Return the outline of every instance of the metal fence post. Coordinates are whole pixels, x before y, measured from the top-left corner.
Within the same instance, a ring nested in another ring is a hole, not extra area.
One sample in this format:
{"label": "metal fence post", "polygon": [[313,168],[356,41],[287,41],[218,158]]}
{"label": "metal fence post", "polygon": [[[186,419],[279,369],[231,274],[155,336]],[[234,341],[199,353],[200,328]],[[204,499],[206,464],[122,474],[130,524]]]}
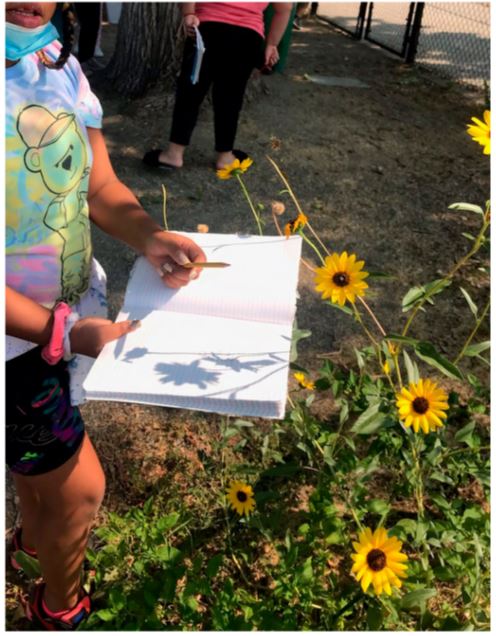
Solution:
{"label": "metal fence post", "polygon": [[360,5],[359,13],[357,17],[357,24],[356,29],[355,36],[358,40],[362,39],[363,32],[366,15],[367,7],[367,2],[361,2]]}
{"label": "metal fence post", "polygon": [[421,2],[422,3],[416,3],[416,5],[414,17],[405,58],[406,63],[413,63],[415,60],[422,23],[422,19],[425,3]]}

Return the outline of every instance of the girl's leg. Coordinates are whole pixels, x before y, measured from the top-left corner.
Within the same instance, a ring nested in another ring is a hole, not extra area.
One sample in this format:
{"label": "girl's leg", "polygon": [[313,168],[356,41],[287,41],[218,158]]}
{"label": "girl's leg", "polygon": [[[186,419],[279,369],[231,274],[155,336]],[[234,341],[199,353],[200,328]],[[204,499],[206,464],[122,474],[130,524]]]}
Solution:
{"label": "girl's leg", "polygon": [[36,537],[39,524],[39,499],[37,495],[25,481],[19,479],[17,475],[13,473],[12,475],[19,501],[19,508],[21,513],[22,525],[22,534],[21,539],[22,543],[22,547],[31,550],[35,550]]}
{"label": "girl's leg", "polygon": [[177,82],[176,96],[173,112],[169,147],[159,155],[159,161],[179,167],[183,166],[183,158],[185,150],[190,142],[191,136],[196,125],[200,107],[211,84],[211,56],[209,38],[209,24],[200,27],[205,41],[206,51],[203,58],[198,83],[193,85],[190,78],[195,52],[194,44],[190,37],[186,42],[183,57],[181,72]]}
{"label": "girl's leg", "polygon": [[232,152],[236,135],[239,115],[242,107],[245,90],[252,71],[262,60],[263,48],[263,40],[254,30],[227,25],[222,25],[226,27],[225,48],[232,53],[224,59],[217,69],[213,82],[212,96],[213,100],[215,136],[215,145],[217,153],[217,168],[221,168],[233,161],[235,157]]}
{"label": "girl's leg", "polygon": [[[96,453],[86,434],[79,450],[62,466],[50,472],[35,476],[15,475],[15,481],[21,501],[21,508],[25,516],[23,523],[27,523],[28,537],[34,536],[34,542],[45,583],[45,602],[49,610],[55,612],[70,608],[77,604],[81,582],[81,571],[85,553],[88,535],[93,521],[103,498],[105,486],[105,477]],[[35,515],[31,516],[28,509],[34,498],[38,498],[39,506],[36,522]]]}

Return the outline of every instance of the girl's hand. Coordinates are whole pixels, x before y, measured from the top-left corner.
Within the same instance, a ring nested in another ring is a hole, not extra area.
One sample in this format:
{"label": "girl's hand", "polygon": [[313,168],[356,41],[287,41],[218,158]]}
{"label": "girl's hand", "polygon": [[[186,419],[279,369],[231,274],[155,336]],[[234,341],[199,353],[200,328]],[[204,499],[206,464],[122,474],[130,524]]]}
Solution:
{"label": "girl's hand", "polygon": [[279,53],[276,45],[266,45],[265,54],[265,67],[271,69],[279,60]]}
{"label": "girl's hand", "polygon": [[195,32],[194,27],[199,27],[200,21],[198,17],[194,14],[188,14],[183,17],[183,27],[188,37],[195,37]]}
{"label": "girl's hand", "polygon": [[106,319],[97,317],[87,317],[76,322],[72,328],[69,336],[72,353],[77,353],[96,358],[107,343],[137,329],[140,325],[139,321],[133,321],[129,320],[116,323]]}
{"label": "girl's hand", "polygon": [[159,231],[151,234],[146,243],[144,255],[162,277],[167,286],[176,289],[186,285],[201,274],[199,269],[189,269],[181,266],[189,263],[206,261],[207,259],[202,249],[193,241],[189,238],[172,232]]}

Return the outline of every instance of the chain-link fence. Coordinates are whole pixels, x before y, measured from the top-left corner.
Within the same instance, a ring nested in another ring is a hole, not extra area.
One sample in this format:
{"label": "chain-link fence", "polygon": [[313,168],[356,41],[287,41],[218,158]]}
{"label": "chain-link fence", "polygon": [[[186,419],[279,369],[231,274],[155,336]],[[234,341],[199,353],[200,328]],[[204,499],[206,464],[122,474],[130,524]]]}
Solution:
{"label": "chain-link fence", "polygon": [[360,17],[360,10],[364,3],[356,2],[327,2],[325,3],[318,3],[317,15],[334,25],[358,38],[361,38],[361,28],[357,33],[357,22]]}
{"label": "chain-link fence", "polygon": [[366,22],[365,34],[365,38],[399,55],[404,56],[406,52],[407,40],[408,35],[412,18],[412,3],[407,2],[393,3],[386,3],[369,3]]}
{"label": "chain-link fence", "polygon": [[425,4],[415,61],[419,64],[432,68],[444,75],[471,85],[481,86],[490,79],[490,2],[429,2]]}
{"label": "chain-link fence", "polygon": [[318,16],[360,38],[364,38],[406,59],[432,69],[445,76],[464,83],[482,88],[490,78],[490,2],[433,2],[421,3],[399,2],[355,3],[319,3],[317,12]]}

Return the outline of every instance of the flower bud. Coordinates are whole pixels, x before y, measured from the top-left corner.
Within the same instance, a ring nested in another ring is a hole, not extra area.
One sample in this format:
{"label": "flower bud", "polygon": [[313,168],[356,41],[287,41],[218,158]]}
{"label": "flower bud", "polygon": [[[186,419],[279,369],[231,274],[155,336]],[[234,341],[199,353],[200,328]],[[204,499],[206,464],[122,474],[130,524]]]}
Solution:
{"label": "flower bud", "polygon": [[285,210],[285,206],[282,202],[278,201],[272,201],[271,203],[271,207],[272,213],[277,215],[279,216],[283,214]]}

